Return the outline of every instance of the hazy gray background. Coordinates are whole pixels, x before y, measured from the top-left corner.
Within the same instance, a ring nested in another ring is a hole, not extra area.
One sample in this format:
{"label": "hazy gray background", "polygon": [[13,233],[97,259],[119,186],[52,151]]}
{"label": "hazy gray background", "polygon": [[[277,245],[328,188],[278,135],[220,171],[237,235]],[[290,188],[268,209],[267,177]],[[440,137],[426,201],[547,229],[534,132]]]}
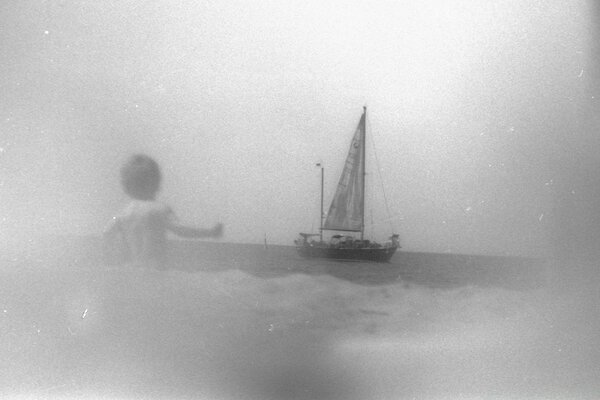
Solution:
{"label": "hazy gray background", "polygon": [[[597,230],[599,143],[599,51],[594,39],[598,13],[592,1],[544,1],[498,0],[490,2],[440,1],[226,1],[4,1],[0,3],[0,237],[6,245],[42,233],[97,234],[126,200],[118,184],[118,167],[131,152],[144,152],[156,157],[163,167],[165,182],[161,198],[172,205],[181,218],[203,225],[224,221],[227,241],[261,242],[265,233],[272,242],[290,245],[297,232],[318,227],[319,161],[326,165],[326,204],[331,199],[350,139],[365,103],[369,108],[369,119],[394,225],[408,250],[506,254],[549,255],[557,248],[577,252],[594,247]],[[389,225],[379,196],[371,199],[376,233],[388,234]],[[369,185],[378,190],[377,173],[371,172]]]}

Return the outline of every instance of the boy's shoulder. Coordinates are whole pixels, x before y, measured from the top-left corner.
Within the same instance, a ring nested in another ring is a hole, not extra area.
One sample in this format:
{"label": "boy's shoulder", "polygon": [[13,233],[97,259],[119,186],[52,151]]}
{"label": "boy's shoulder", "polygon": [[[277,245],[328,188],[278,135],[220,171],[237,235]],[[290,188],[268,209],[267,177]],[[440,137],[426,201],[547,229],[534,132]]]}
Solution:
{"label": "boy's shoulder", "polygon": [[154,200],[153,201],[149,201],[133,200],[126,206],[122,213],[122,216],[126,216],[134,214],[163,213],[168,213],[172,212],[170,206],[163,202]]}

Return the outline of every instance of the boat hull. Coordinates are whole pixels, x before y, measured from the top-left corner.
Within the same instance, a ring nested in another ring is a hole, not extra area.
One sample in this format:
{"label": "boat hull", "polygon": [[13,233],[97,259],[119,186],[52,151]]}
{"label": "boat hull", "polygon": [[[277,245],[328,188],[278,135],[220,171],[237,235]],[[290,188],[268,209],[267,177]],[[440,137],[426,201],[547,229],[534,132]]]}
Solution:
{"label": "boat hull", "polygon": [[321,258],[341,260],[371,261],[376,262],[388,262],[397,250],[397,247],[362,248],[344,248],[328,247],[305,245],[297,246],[297,251],[301,256],[309,258]]}

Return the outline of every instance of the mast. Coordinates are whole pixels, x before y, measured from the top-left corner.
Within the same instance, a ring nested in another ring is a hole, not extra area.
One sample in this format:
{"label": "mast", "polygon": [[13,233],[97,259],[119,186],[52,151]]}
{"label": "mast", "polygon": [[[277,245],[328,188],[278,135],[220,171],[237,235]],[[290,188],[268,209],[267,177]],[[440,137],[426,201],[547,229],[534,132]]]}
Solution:
{"label": "mast", "polygon": [[361,236],[361,240],[365,239],[364,238],[364,232],[365,224],[364,220],[365,202],[365,192],[366,170],[366,106],[363,106],[363,116],[362,121],[363,125],[362,130],[362,144],[363,142],[362,151],[362,172],[363,176],[362,183],[362,203],[361,207],[362,211]]}
{"label": "mast", "polygon": [[315,165],[321,168],[321,182],[320,203],[320,240],[322,243],[323,239],[323,218],[324,212],[323,214],[324,196],[324,168],[320,162]]}

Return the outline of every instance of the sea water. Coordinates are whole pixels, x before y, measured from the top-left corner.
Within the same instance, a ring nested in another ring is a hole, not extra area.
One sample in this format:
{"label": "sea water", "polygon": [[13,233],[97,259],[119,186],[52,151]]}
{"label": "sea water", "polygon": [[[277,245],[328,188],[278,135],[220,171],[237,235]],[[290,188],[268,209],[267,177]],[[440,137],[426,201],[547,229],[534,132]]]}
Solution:
{"label": "sea water", "polygon": [[600,357],[594,273],[568,286],[552,262],[516,258],[448,255],[400,252],[387,264],[301,259],[291,247],[188,242],[174,242],[171,252],[172,268],[166,271],[103,265],[98,256],[98,241],[71,238],[41,242],[19,255],[4,256],[0,270],[0,397],[20,399],[342,399],[595,398],[600,391],[599,374]]}

